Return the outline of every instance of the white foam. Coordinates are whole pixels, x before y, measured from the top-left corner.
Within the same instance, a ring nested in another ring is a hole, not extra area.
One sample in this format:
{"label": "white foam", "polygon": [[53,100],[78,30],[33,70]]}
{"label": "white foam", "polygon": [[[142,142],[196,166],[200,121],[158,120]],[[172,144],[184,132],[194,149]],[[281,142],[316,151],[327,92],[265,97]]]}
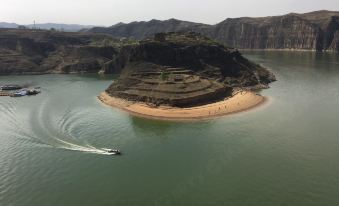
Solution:
{"label": "white foam", "polygon": [[77,151],[91,153],[97,154],[110,155],[106,150],[97,148],[93,146],[87,144],[86,146],[83,146],[72,143],[56,138],[54,139],[64,144],[64,146],[60,146],[59,148],[75,151]]}

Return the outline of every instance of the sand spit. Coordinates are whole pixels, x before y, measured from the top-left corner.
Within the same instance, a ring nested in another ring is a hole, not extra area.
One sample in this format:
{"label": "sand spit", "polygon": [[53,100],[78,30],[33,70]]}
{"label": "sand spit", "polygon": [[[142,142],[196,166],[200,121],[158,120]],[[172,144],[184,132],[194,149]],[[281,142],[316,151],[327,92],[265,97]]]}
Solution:
{"label": "sand spit", "polygon": [[222,116],[236,113],[245,111],[253,108],[258,106],[262,104],[266,101],[266,98],[258,94],[248,91],[238,91],[231,97],[227,98],[222,101],[201,106],[192,107],[186,108],[181,108],[165,106],[156,107],[146,104],[142,102],[133,102],[125,100],[120,98],[112,97],[105,92],[101,93],[98,97],[103,103],[110,106],[119,108],[126,111],[132,115],[147,118],[153,119],[170,120],[191,120],[210,119]]}

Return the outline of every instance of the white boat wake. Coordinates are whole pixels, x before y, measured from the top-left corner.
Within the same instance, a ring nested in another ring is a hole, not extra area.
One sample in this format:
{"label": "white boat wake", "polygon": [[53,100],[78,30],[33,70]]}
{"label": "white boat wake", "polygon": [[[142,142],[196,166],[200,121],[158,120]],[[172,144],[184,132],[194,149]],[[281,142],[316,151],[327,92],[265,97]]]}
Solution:
{"label": "white boat wake", "polygon": [[[76,129],[76,126],[82,123],[82,122],[78,120],[83,120],[87,113],[81,113],[81,110],[73,110],[68,107],[61,113],[52,113],[49,104],[50,99],[46,99],[38,105],[30,110],[28,118],[19,118],[20,116],[16,110],[16,101],[11,99],[7,102],[0,102],[0,113],[2,116],[0,123],[4,122],[9,123],[9,133],[16,133],[15,137],[41,146],[46,146],[52,148],[63,149],[65,150],[104,155],[112,155],[111,149],[96,147],[88,143],[87,140],[82,138],[86,134],[78,133],[74,134],[72,131]],[[24,121],[30,122],[28,124],[19,124]]]}
{"label": "white boat wake", "polygon": [[83,152],[96,154],[107,155],[111,155],[107,150],[106,148],[97,148],[93,146],[89,145],[83,146],[71,143],[57,138],[54,139],[56,140],[63,144],[65,146],[54,146],[57,148],[65,149],[67,150]]}
{"label": "white boat wake", "polygon": [[[57,121],[62,125],[58,124],[56,128],[52,116],[48,111],[48,100],[41,103],[41,105],[37,112],[37,115],[32,115],[32,117],[39,117],[36,119],[32,119],[32,121],[38,124],[32,125],[33,129],[37,127],[37,131],[44,131],[44,139],[38,138],[42,144],[55,148],[73,151],[96,154],[105,155],[113,155],[105,148],[98,148],[88,144],[86,140],[82,140],[72,135],[70,131],[67,130],[68,123],[74,123],[74,120],[70,121],[66,121],[70,118],[65,115],[61,116],[61,120]],[[75,115],[68,111],[64,111],[68,114]],[[36,134],[33,136],[41,136],[41,134]],[[62,136],[64,138],[58,138]],[[85,144],[79,144],[80,142]],[[67,140],[64,139],[67,138]]]}

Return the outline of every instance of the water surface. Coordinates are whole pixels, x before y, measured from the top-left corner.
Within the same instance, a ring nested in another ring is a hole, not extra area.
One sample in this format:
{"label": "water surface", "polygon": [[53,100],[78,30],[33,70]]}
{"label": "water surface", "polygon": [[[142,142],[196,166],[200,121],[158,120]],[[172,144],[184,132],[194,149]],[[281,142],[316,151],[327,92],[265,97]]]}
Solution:
{"label": "water surface", "polygon": [[[6,76],[0,77],[0,83],[21,82],[42,87],[42,94],[34,97],[11,98],[0,97],[0,205],[12,206],[79,205],[86,206],[99,205],[181,205],[185,206],[192,205],[259,205],[263,206],[282,205],[304,206],[339,205],[339,56],[335,54],[319,54],[308,52],[246,52],[246,56],[269,68],[276,74],[278,81],[272,84],[271,89],[265,90],[261,93],[270,98],[269,104],[252,111],[203,122],[181,123],[147,120],[130,116],[122,111],[102,105],[95,97],[110,84],[114,76],[80,75]],[[124,154],[120,157],[104,155],[101,148],[120,148]]]}

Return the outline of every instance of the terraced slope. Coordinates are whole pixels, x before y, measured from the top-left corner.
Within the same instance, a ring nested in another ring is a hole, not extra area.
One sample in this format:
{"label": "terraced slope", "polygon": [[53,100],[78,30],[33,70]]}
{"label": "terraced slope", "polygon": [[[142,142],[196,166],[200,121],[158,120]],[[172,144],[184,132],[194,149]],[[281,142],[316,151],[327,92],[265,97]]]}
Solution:
{"label": "terraced slope", "polygon": [[142,101],[149,104],[160,105],[166,104],[181,107],[203,104],[212,100],[216,100],[221,99],[231,94],[233,88],[228,87],[221,83],[195,75],[193,71],[177,68],[165,68],[160,71],[139,72],[133,73],[125,78],[125,82],[134,83],[129,85],[128,84],[116,91],[114,94],[119,97],[134,101]]}
{"label": "terraced slope", "polygon": [[181,107],[202,105],[208,103],[218,101],[231,95],[233,88],[237,87],[266,88],[270,82],[275,80],[274,75],[264,68],[251,62],[243,57],[237,50],[230,49],[210,39],[195,33],[190,33],[180,32],[178,33],[161,33],[156,35],[152,38],[141,41],[138,45],[125,47],[111,64],[111,68],[118,71],[122,71],[122,76],[111,85],[106,91],[109,95],[133,101],[139,101],[156,106],[163,105],[167,105]]}

